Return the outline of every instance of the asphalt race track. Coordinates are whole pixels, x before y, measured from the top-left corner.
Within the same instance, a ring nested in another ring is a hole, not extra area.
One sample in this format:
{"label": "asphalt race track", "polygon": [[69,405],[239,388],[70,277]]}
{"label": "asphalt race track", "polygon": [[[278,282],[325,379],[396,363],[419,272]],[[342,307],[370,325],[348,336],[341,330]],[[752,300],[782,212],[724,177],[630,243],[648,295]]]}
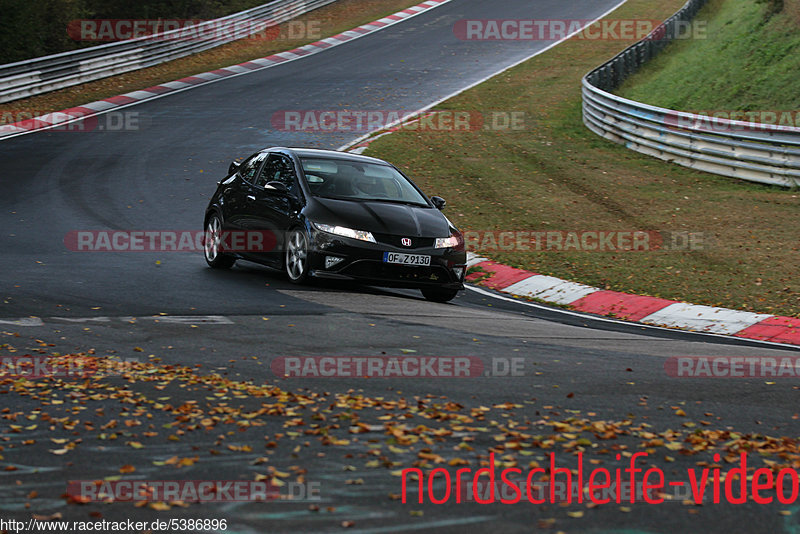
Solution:
{"label": "asphalt race track", "polygon": [[203,211],[217,180],[224,176],[231,160],[270,145],[336,148],[356,136],[271,132],[271,115],[282,110],[416,110],[527,56],[550,42],[460,42],[452,33],[453,24],[459,19],[496,17],[593,18],[607,10],[613,2],[536,2],[504,2],[501,7],[461,1],[444,5],[404,23],[298,61],[166,97],[124,110],[138,113],[139,131],[43,132],[3,141],[0,146],[5,192],[2,199],[2,249],[16,251],[0,258],[5,300],[11,301],[0,313],[6,316],[78,314],[89,315],[92,307],[101,306],[105,314],[134,315],[158,313],[183,314],[264,313],[264,302],[276,303],[278,278],[260,299],[253,292],[263,290],[262,275],[230,277],[221,287],[197,257],[168,257],[145,254],[102,255],[69,253],[63,242],[66,233],[73,230],[110,229],[139,230],[201,230]]}
{"label": "asphalt race track", "polygon": [[[1,338],[19,349],[33,350],[41,339],[63,353],[88,350],[146,361],[153,354],[164,363],[213,369],[232,380],[276,383],[283,389],[333,395],[351,390],[388,399],[442,396],[469,409],[515,402],[515,418],[528,423],[532,434],[547,434],[541,418],[583,417],[650,424],[655,432],[684,428],[682,422],[708,419],[713,428],[780,436],[797,434],[797,388],[793,379],[674,379],[665,374],[665,359],[676,356],[795,356],[797,351],[738,340],[602,322],[495,299],[469,290],[447,305],[425,302],[417,292],[351,287],[329,283],[298,287],[267,268],[240,261],[229,273],[208,270],[200,252],[72,252],[64,244],[65,235],[76,230],[201,230],[204,206],[231,160],[270,145],[336,148],[359,135],[272,131],[269,120],[278,110],[417,110],[547,47],[549,42],[469,42],[456,40],[451,28],[459,19],[592,19],[606,12],[616,1],[453,1],[402,23],[307,58],[156,99],[122,110],[136,115],[139,130],[44,131],[0,141],[0,281],[0,331],[20,334]],[[387,496],[400,493],[400,480],[387,469],[364,469],[363,443],[383,436],[373,431],[333,451],[306,437],[287,438],[270,452],[269,462],[282,472],[297,464],[307,470],[305,480],[320,482],[320,500],[197,505],[160,512],[131,505],[64,504],[65,481],[117,475],[120,464],[136,464],[136,477],[154,480],[251,478],[264,467],[252,461],[264,456],[264,434],[286,433],[281,421],[266,420],[266,426],[236,435],[217,429],[175,441],[157,437],[138,450],[119,442],[97,444],[87,436],[69,456],[53,456],[44,424],[35,432],[36,445],[3,449],[0,465],[15,464],[17,470],[0,473],[0,516],[28,520],[30,512],[76,520],[132,518],[207,517],[228,519],[228,533],[341,531],[344,521],[352,532],[529,532],[541,528],[570,532],[797,532],[799,507],[757,504],[688,506],[680,502],[592,508],[551,505],[404,504]],[[523,358],[523,376],[456,379],[277,379],[269,369],[273,359],[288,356],[409,356],[474,356],[483,360]],[[27,412],[38,404],[31,396],[0,395],[1,406]],[[669,472],[694,465],[696,459],[680,456],[667,466],[661,451],[651,461]],[[176,456],[201,458],[181,471],[152,463]],[[471,441],[476,454],[495,445],[490,432]],[[174,403],[195,399],[189,388],[170,391]],[[33,489],[41,496],[30,511],[23,507]],[[437,453],[454,456],[451,439]],[[151,421],[158,428],[170,420],[161,414]],[[224,447],[233,444],[252,448],[234,453]],[[678,405],[687,416],[675,416]]]}

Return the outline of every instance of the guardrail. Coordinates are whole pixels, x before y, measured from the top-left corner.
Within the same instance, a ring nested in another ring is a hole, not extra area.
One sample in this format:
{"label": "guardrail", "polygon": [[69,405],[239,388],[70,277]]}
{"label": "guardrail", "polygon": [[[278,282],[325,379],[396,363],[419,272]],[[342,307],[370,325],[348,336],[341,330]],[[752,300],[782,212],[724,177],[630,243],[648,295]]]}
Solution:
{"label": "guardrail", "polygon": [[627,48],[610,60],[587,74],[582,81],[583,121],[588,128],[602,137],[624,145],[630,149],[694,169],[766,184],[793,187],[800,187],[800,128],[725,119],[656,107],[620,97],[611,93],[629,76],[662,50],[669,42],[668,36],[675,36],[679,26],[691,21],[707,0],[689,0],[682,8],[644,39]]}
{"label": "guardrail", "polygon": [[[247,36],[331,3],[337,0],[275,0],[266,4],[224,17],[187,27],[138,38],[90,47],[83,49],[46,56],[9,64],[0,65],[0,103],[7,102],[151,66],[206,50]],[[197,36],[188,38],[180,37],[188,34]]]}

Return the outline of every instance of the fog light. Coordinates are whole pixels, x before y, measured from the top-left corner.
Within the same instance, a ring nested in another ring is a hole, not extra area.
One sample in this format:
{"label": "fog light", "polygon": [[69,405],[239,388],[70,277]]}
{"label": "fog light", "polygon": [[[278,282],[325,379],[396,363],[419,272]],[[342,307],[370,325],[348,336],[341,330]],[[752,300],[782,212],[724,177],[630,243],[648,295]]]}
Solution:
{"label": "fog light", "polygon": [[341,262],[344,258],[337,257],[333,256],[326,256],[325,259],[325,269],[329,269],[334,266]]}
{"label": "fog light", "polygon": [[464,268],[462,267],[456,267],[452,269],[457,279],[461,280],[464,272]]}

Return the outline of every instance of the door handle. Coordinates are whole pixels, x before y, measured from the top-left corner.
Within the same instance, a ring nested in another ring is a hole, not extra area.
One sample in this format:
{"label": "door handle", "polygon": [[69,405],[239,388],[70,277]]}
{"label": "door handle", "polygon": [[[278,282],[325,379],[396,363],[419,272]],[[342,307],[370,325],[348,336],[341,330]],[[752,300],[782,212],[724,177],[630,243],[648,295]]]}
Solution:
{"label": "door handle", "polygon": [[256,197],[253,195],[247,195],[247,200],[254,201],[256,200]]}

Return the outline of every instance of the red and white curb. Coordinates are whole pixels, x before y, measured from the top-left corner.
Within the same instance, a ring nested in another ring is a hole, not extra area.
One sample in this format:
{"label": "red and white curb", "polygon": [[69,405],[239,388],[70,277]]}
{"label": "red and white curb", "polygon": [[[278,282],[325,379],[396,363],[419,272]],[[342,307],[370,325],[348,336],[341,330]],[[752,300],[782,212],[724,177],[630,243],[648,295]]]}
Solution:
{"label": "red and white curb", "polygon": [[247,74],[306,57],[348,42],[383,29],[447,3],[453,0],[427,0],[419,4],[353,29],[301,47],[231,66],[191,76],[170,82],[93,102],[84,105],[50,113],[27,120],[0,126],[0,140],[45,129],[49,129],[149,100],[228,78]]}
{"label": "red and white curb", "polygon": [[775,343],[800,345],[800,318],[784,317],[688,303],[654,297],[629,294],[597,288],[503,265],[469,252],[468,259],[468,268],[472,270],[467,276],[467,281],[504,293],[523,298],[533,298],[549,303],[564,305],[572,310],[655,326],[744,338]]}

